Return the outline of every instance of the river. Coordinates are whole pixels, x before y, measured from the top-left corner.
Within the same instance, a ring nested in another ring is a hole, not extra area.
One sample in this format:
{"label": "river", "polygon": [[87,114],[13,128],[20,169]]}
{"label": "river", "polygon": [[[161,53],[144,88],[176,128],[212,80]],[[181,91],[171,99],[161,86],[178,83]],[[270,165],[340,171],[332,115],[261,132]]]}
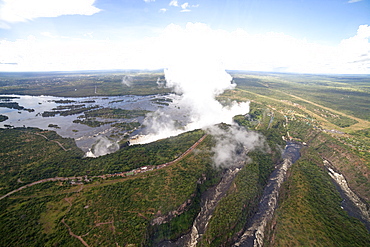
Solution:
{"label": "river", "polygon": [[341,173],[337,172],[332,164],[328,160],[324,160],[323,162],[329,174],[333,180],[335,184],[338,191],[343,199],[341,203],[342,208],[347,212],[349,216],[359,219],[365,226],[370,233],[370,208],[368,204],[367,204],[359,197],[352,191],[348,185],[346,178]]}
{"label": "river", "polygon": [[264,189],[257,211],[251,219],[247,223],[246,231],[242,235],[238,241],[236,242],[234,246],[263,246],[263,242],[265,230],[267,224],[272,218],[274,213],[277,206],[280,189],[281,185],[286,180],[287,172],[291,165],[295,162],[300,158],[300,150],[303,145],[297,142],[288,141],[282,156],[283,160],[281,164],[277,165],[275,169],[271,174],[268,182]]}
{"label": "river", "polygon": [[[143,123],[145,117],[143,116],[127,119],[107,119],[97,118],[96,120],[103,122],[111,122],[108,124],[104,124],[98,127],[90,127],[84,124],[77,123],[73,123],[82,113],[65,116],[58,114],[54,116],[46,117],[41,116],[45,112],[49,112],[61,107],[66,107],[74,105],[85,105],[82,107],[115,108],[130,110],[144,110],[153,112],[158,110],[171,112],[176,110],[176,106],[172,101],[176,95],[168,94],[170,95],[160,95],[138,96],[134,95],[78,97],[74,98],[68,97],[40,96],[22,95],[0,95],[0,109],[0,115],[8,116],[8,119],[0,123],[0,128],[5,128],[10,126],[17,127],[34,127],[42,129],[54,130],[61,136],[67,138],[74,138],[78,147],[86,153],[90,150],[93,145],[102,138],[116,142],[127,133],[121,129],[110,126],[115,123],[130,122],[136,122]],[[12,109],[4,106],[8,103],[15,104],[25,108],[23,109]],[[157,99],[167,99],[166,104],[159,104]],[[131,134],[134,135],[140,133],[140,129]]]}

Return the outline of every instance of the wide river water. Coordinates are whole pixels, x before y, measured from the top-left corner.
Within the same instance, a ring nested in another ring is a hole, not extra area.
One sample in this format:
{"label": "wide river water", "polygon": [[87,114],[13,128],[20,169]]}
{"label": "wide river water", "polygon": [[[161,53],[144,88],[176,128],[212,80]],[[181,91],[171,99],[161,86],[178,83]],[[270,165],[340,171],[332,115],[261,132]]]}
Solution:
{"label": "wide river water", "polygon": [[[76,123],[72,122],[84,113],[65,116],[57,115],[43,118],[42,113],[51,111],[58,107],[64,107],[70,105],[84,105],[85,108],[96,106],[100,108],[118,108],[128,110],[145,110],[153,112],[158,110],[171,112],[177,108],[171,102],[167,102],[169,105],[155,103],[155,100],[164,98],[171,99],[175,97],[174,95],[160,95],[138,96],[134,95],[116,96],[98,96],[74,98],[65,97],[43,96],[17,95],[0,95],[0,103],[16,103],[26,109],[12,109],[5,107],[0,107],[0,114],[9,117],[6,121],[0,122],[0,128],[5,128],[10,126],[17,127],[36,127],[42,129],[54,130],[63,137],[74,138],[78,147],[87,152],[91,149],[92,145],[102,138],[116,142],[125,135],[125,132],[117,128],[110,126],[114,123],[131,122],[143,122],[145,117],[143,116],[127,119],[95,119],[102,122],[114,122],[109,124],[105,124],[98,127],[90,127],[84,124]],[[56,124],[59,128],[48,127]],[[139,129],[132,134],[140,134]],[[71,103],[65,103],[68,99]],[[35,111],[28,111],[27,109],[32,109]]]}

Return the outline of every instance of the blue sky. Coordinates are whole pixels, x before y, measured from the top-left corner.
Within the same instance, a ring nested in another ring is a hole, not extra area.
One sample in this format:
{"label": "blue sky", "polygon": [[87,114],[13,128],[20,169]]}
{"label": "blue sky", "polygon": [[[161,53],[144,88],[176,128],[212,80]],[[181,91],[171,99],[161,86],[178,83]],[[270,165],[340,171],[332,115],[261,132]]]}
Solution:
{"label": "blue sky", "polygon": [[[211,43],[213,53],[218,53],[217,58],[229,69],[235,69],[319,73],[370,73],[370,0],[274,0],[243,0],[238,1],[204,0],[174,1],[166,0],[6,0],[0,0],[0,71],[21,70],[125,69],[130,68],[161,68],[167,66],[168,55],[192,44],[197,52],[209,49]],[[201,35],[203,48],[195,42],[188,41],[200,39]],[[175,35],[183,39],[174,38]]]}

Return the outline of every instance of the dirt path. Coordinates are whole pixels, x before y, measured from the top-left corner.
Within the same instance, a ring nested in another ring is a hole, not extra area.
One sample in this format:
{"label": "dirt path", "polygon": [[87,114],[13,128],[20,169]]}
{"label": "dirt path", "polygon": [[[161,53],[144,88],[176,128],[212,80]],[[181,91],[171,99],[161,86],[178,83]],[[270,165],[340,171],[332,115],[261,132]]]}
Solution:
{"label": "dirt path", "polygon": [[[5,198],[15,193],[24,189],[41,183],[53,181],[62,181],[75,180],[82,181],[88,177],[86,175],[84,176],[64,177],[60,177],[48,178],[37,181],[31,183],[9,192],[6,194],[0,197],[0,201]],[[157,169],[161,169],[165,167],[173,164],[181,160],[193,151],[207,136],[208,135],[204,135],[195,143],[187,150],[177,158],[176,159],[165,164],[159,165]],[[90,177],[93,178],[101,178],[106,179],[104,178],[115,176],[111,174],[104,174],[106,175],[101,175]],[[81,187],[77,192],[81,191],[83,187]],[[43,136],[44,138],[48,138],[41,134],[37,134]]]}
{"label": "dirt path", "polygon": [[[299,108],[301,110],[305,112],[319,120],[321,123],[322,124],[326,126],[326,128],[333,129],[338,128],[337,126],[331,123],[324,118],[315,113],[308,110],[307,109]],[[245,90],[241,89],[237,89],[237,90],[255,95],[259,97],[271,100],[279,103],[280,104],[288,105],[291,106],[295,106],[290,103],[289,102],[278,99],[273,98],[263,95],[252,92]]]}
{"label": "dirt path", "polygon": [[[308,103],[321,108],[332,112],[339,115],[358,121],[358,123],[354,124],[349,127],[343,128],[341,128],[328,121],[328,120],[313,112],[305,108],[298,108],[301,110],[305,112],[319,120],[324,127],[330,129],[335,129],[337,130],[346,132],[350,130],[359,130],[367,128],[369,128],[370,124],[368,121],[349,115],[318,104],[300,97],[280,91],[277,92],[279,92],[287,95],[291,97]],[[237,90],[255,95],[259,97],[264,98],[287,105],[292,106],[292,104],[288,103],[288,102],[273,98],[263,95],[252,92],[242,89],[237,89]]]}
{"label": "dirt path", "polygon": [[[89,247],[89,246],[86,242],[82,237],[77,235],[73,233],[70,226],[65,222],[65,217],[66,217],[65,215],[61,221],[67,228],[69,232],[69,234],[73,237],[77,238],[84,246]],[[72,202],[73,198],[66,198],[68,197],[64,198],[64,200],[68,202],[69,206],[68,211],[67,209],[66,215],[71,210],[72,206]]]}
{"label": "dirt path", "polygon": [[23,186],[8,193],[0,197],[0,201],[1,200],[11,195],[12,194],[24,189],[35,185],[38,184],[46,182],[55,181],[62,181],[78,179],[79,180],[84,178],[82,177],[57,177],[53,178],[50,178],[44,179],[37,181],[31,183]]}
{"label": "dirt path", "polygon": [[208,135],[205,135],[203,136],[194,144],[186,151],[177,158],[174,160],[166,164],[172,164],[177,162],[181,160],[185,157],[197,147],[207,136]]}
{"label": "dirt path", "polygon": [[60,142],[55,140],[51,140],[46,136],[42,134],[38,133],[28,132],[39,136],[40,136],[44,138],[49,141],[50,141],[57,143],[64,151],[68,151],[71,149],[66,149]]}
{"label": "dirt path", "polygon": [[352,130],[360,130],[365,128],[369,128],[370,124],[370,122],[363,119],[358,118],[333,109],[331,108],[326,107],[313,102],[302,98],[294,95],[283,92],[280,91],[280,92],[288,95],[299,100],[301,100],[313,105],[321,108],[343,116],[357,121],[359,122],[350,126],[351,127],[343,128],[343,129],[347,130],[351,129]]}
{"label": "dirt path", "polygon": [[70,227],[71,226],[69,226],[65,223],[65,219],[63,218],[61,222],[67,227],[70,235],[78,239],[84,246],[89,247],[89,246],[84,240],[82,237],[77,235],[73,233]]}

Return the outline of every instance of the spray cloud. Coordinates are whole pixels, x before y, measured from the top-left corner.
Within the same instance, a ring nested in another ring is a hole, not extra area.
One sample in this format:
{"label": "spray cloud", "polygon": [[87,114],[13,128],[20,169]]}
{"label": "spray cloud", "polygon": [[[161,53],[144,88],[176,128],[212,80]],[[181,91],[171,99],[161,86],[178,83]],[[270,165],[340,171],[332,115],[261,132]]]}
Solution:
{"label": "spray cloud", "polygon": [[123,84],[129,87],[131,86],[133,82],[133,78],[130,76],[124,75],[122,79],[122,84]]}
{"label": "spray cloud", "polygon": [[247,153],[254,150],[258,148],[265,149],[267,145],[264,138],[261,134],[252,131],[248,131],[244,128],[236,125],[232,125],[229,127],[223,128],[218,125],[207,127],[206,131],[214,137],[216,141],[216,143],[212,150],[214,153],[213,159],[213,163],[218,167],[226,168],[236,166],[242,166],[248,160]]}
{"label": "spray cloud", "polygon": [[[164,52],[167,64],[167,68],[164,71],[166,83],[166,87],[174,88],[175,92],[181,96],[175,102],[181,110],[176,115],[184,115],[188,116],[185,121],[184,127],[180,129],[175,126],[174,121],[170,121],[174,117],[163,112],[149,115],[144,124],[148,126],[151,130],[151,134],[139,142],[144,143],[188,131],[213,125],[222,122],[232,124],[232,117],[239,114],[245,114],[249,112],[249,102],[239,103],[233,102],[226,107],[216,100],[216,96],[220,95],[226,90],[235,88],[236,84],[232,83],[232,77],[224,70],[219,53],[219,47],[214,46],[215,36],[210,28],[203,24],[195,23],[188,23],[184,30],[175,25],[168,27],[169,30],[164,35],[168,43],[168,48]],[[161,119],[167,119],[163,123]]]}
{"label": "spray cloud", "polygon": [[86,153],[86,157],[97,157],[111,153],[115,152],[120,149],[118,143],[110,140],[107,137],[103,136],[99,136],[98,135],[97,140],[90,151]]}

